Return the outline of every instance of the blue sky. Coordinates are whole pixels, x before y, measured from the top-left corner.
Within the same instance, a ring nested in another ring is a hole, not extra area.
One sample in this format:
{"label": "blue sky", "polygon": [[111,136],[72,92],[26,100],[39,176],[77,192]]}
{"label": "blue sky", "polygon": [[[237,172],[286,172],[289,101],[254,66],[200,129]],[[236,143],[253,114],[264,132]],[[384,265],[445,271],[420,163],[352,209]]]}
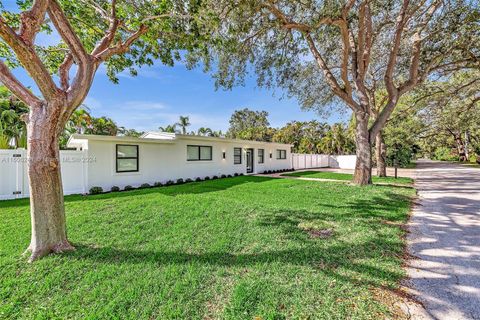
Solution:
{"label": "blue sky", "polygon": [[[180,115],[189,115],[191,123],[190,130],[196,130],[200,127],[209,127],[213,129],[226,131],[228,127],[228,121],[234,110],[247,107],[253,110],[265,110],[269,112],[269,119],[272,127],[279,127],[292,120],[308,120],[317,119],[321,121],[333,122],[345,119],[335,117],[328,119],[321,118],[314,112],[303,112],[295,99],[282,98],[283,93],[281,89],[271,91],[256,87],[254,76],[248,79],[244,87],[237,87],[229,91],[221,90],[215,90],[214,82],[211,77],[200,69],[188,70],[182,65],[171,67],[155,65],[151,67],[142,67],[135,78],[125,72],[119,75],[119,84],[112,83],[106,75],[103,67],[98,71],[91,89],[85,101],[94,116],[100,116],[105,115],[115,120],[119,125],[143,131],[150,130],[155,130],[160,126],[175,123]],[[25,83],[30,86],[36,86],[22,70],[16,70],[15,74]]]}
{"label": "blue sky", "polygon": [[[269,119],[272,127],[279,127],[292,120],[310,120],[314,119],[331,122],[344,121],[346,117],[334,117],[327,119],[321,118],[313,112],[302,111],[296,99],[285,98],[282,89],[276,89],[272,91],[262,89],[257,87],[254,75],[248,78],[244,87],[237,87],[230,91],[221,90],[215,90],[214,81],[199,68],[192,70],[188,70],[181,64],[171,67],[157,64],[151,67],[142,67],[135,78],[125,72],[119,75],[120,83],[116,84],[112,83],[105,74],[105,70],[102,66],[97,73],[93,85],[85,102],[94,116],[108,116],[115,120],[119,125],[143,131],[155,130],[160,126],[164,126],[176,122],[180,115],[190,116],[191,125],[190,130],[196,130],[200,127],[209,127],[214,130],[226,131],[228,127],[228,121],[234,110],[247,107],[253,110],[265,110],[269,112]],[[40,44],[56,43],[59,39],[58,34],[48,35],[40,34],[35,41]],[[13,71],[23,82],[38,92],[33,82],[22,69]]]}

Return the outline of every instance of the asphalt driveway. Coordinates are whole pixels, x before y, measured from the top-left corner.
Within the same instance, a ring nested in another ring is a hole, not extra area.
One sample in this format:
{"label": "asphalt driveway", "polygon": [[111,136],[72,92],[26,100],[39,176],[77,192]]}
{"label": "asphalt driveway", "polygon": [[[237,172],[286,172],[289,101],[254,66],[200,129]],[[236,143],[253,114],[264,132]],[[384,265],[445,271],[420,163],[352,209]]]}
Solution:
{"label": "asphalt driveway", "polygon": [[[418,162],[416,173],[416,184],[419,194],[418,204],[414,207],[412,218],[409,223],[408,248],[413,258],[408,263],[407,271],[410,279],[406,282],[410,292],[424,305],[429,317],[436,319],[480,319],[480,169],[464,167],[456,164],[424,160]],[[421,319],[426,317],[413,312],[412,319]]]}

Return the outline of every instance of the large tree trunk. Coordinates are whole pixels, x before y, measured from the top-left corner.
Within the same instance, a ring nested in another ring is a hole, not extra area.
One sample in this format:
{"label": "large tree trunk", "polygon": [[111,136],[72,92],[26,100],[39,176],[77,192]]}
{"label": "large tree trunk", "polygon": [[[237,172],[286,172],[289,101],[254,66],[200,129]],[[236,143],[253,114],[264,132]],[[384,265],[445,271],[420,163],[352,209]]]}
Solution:
{"label": "large tree trunk", "polygon": [[461,137],[461,133],[459,133],[454,135],[457,147],[457,149],[459,157],[459,161],[463,161],[462,162],[466,161],[465,145]]}
{"label": "large tree trunk", "polygon": [[354,184],[363,185],[371,184],[372,152],[371,147],[370,134],[368,128],[368,114],[365,113],[356,115],[356,136],[355,140],[356,144],[356,163],[354,176],[353,180]]}
{"label": "large tree trunk", "polygon": [[41,110],[31,110],[28,126],[28,170],[30,193],[31,221],[32,225],[31,242],[26,252],[31,252],[30,261],[31,262],[48,254],[72,250],[74,249],[67,240],[63,192],[61,176],[58,137],[58,120],[46,108],[42,106]]}
{"label": "large tree trunk", "polygon": [[377,176],[380,177],[385,177],[387,176],[386,167],[387,169],[386,162],[386,145],[384,141],[382,131],[381,131],[377,134],[376,139],[376,156],[377,172]]}

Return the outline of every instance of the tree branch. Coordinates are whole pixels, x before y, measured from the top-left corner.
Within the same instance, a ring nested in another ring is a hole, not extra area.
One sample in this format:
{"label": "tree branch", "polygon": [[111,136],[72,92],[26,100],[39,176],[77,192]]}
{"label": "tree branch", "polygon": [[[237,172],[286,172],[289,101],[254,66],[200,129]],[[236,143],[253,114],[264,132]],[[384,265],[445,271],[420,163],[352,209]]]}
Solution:
{"label": "tree branch", "polygon": [[73,56],[69,51],[65,57],[64,61],[62,63],[59,68],[59,74],[61,87],[65,92],[69,87],[69,73],[70,69],[73,64]]}
{"label": "tree branch", "polygon": [[19,36],[27,45],[32,46],[34,42],[36,34],[39,32],[40,27],[44,20],[49,1],[47,0],[35,0],[30,10],[25,11],[21,13],[20,17],[21,23],[19,34]]}
{"label": "tree branch", "polygon": [[0,81],[16,96],[30,107],[35,108],[33,107],[38,107],[41,105],[42,101],[37,97],[20,82],[10,71],[3,61],[0,60]]}
{"label": "tree branch", "polygon": [[117,18],[116,11],[116,2],[117,1],[113,0],[111,6],[112,6],[110,15],[111,15],[110,19],[109,27],[105,35],[92,51],[91,55],[94,56],[98,54],[106,49],[110,46],[114,39],[117,29],[120,24],[120,22]]}
{"label": "tree branch", "polygon": [[32,45],[26,44],[4,20],[1,16],[0,18],[0,36],[15,53],[18,59],[22,65],[36,83],[44,98],[48,100],[54,98],[59,91],[45,66],[35,51]]}
{"label": "tree branch", "polygon": [[398,90],[395,85],[393,79],[393,75],[400,46],[403,31],[408,19],[407,15],[407,11],[409,4],[409,0],[403,0],[402,7],[399,14],[397,18],[397,24],[394,35],[393,46],[390,52],[386,70],[384,78],[388,94],[392,97],[398,94]]}
{"label": "tree branch", "polygon": [[91,59],[85,50],[83,45],[71,26],[62,9],[56,0],[49,0],[50,4],[48,7],[48,12],[53,24],[62,38],[70,49],[80,69],[84,65],[91,63]]}
{"label": "tree branch", "polygon": [[106,60],[112,56],[118,54],[126,53],[129,49],[132,44],[135,41],[148,31],[148,27],[142,24],[139,29],[123,42],[116,45],[112,47],[107,48],[101,52],[95,55],[96,61],[102,62]]}
{"label": "tree branch", "polygon": [[[416,85],[419,80],[418,78],[421,52],[422,42],[422,32],[426,27],[428,23],[431,19],[433,15],[440,5],[441,1],[436,1],[429,7],[425,16],[422,22],[418,25],[416,30],[413,36],[413,42],[412,55],[410,64],[409,75],[409,79],[405,82],[399,87],[400,95],[408,91]],[[426,70],[427,75],[430,70]]]}
{"label": "tree branch", "polygon": [[313,55],[317,63],[324,74],[326,81],[330,86],[336,95],[337,95],[342,99],[355,111],[360,110],[360,106],[354,101],[352,96],[347,93],[343,88],[341,88],[336,79],[328,67],[321,54],[316,47],[314,41],[309,33],[304,33],[304,36]]}

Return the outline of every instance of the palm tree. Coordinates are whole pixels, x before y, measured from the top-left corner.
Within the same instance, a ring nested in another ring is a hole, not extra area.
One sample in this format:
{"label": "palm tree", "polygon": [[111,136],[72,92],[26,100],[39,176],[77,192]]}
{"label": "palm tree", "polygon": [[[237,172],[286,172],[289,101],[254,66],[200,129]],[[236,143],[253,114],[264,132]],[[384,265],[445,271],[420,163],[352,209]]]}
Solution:
{"label": "palm tree", "polygon": [[176,126],[176,124],[172,124],[174,125],[168,125],[165,127],[159,127],[159,130],[163,132],[174,133],[178,132],[177,131]]}
{"label": "palm tree", "polygon": [[83,134],[85,132],[88,127],[92,125],[92,118],[87,107],[83,106],[83,107],[76,110],[75,110],[71,116],[67,125],[75,129],[75,132],[79,134]]}
{"label": "palm tree", "polygon": [[213,132],[210,128],[202,127],[198,129],[197,134],[201,136],[213,136]]}
{"label": "palm tree", "polygon": [[26,124],[22,119],[22,115],[28,113],[28,107],[22,102],[8,91],[5,87],[1,86],[0,87],[0,148],[9,148],[12,141],[13,141],[13,147],[26,147]]}
{"label": "palm tree", "polygon": [[183,134],[185,135],[187,132],[187,127],[191,125],[190,121],[188,116],[180,116],[179,118],[179,122],[178,122],[174,125],[179,125],[177,126],[181,127],[182,133]]}

